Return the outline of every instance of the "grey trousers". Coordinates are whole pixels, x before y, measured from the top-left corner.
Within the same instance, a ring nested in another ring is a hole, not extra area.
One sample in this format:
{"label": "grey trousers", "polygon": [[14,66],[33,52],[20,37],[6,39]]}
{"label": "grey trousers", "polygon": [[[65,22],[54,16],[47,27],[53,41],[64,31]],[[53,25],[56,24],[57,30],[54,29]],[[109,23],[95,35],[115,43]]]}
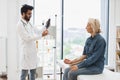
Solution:
{"label": "grey trousers", "polygon": [[71,71],[70,68],[66,68],[64,72],[63,79],[64,80],[77,80],[77,76],[80,75],[91,75],[98,74],[102,73],[100,69],[94,68],[81,68],[75,71]]}

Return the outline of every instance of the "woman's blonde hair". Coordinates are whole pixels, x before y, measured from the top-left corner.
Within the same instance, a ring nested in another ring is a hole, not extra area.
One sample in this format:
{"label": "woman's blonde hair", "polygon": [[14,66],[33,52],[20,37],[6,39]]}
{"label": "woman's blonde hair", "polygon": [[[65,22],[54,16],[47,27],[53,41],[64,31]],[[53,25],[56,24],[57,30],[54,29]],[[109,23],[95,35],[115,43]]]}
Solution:
{"label": "woman's blonde hair", "polygon": [[94,34],[99,33],[101,32],[100,25],[100,23],[98,19],[90,18],[89,18],[88,22],[91,26],[93,30]]}

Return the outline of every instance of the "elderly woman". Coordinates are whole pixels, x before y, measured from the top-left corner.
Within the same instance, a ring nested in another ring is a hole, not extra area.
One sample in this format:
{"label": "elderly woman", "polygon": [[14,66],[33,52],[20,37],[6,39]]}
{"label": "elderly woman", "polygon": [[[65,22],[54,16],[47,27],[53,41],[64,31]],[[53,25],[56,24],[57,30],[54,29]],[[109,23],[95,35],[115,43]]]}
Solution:
{"label": "elderly woman", "polygon": [[86,28],[87,32],[91,34],[91,35],[86,41],[84,48],[83,55],[79,58],[73,60],[65,59],[64,62],[65,63],[70,65],[70,67],[65,69],[64,73],[63,80],[77,80],[77,76],[80,75],[85,75],[100,74],[103,72],[104,66],[104,62],[105,58],[104,58],[106,43],[104,39],[100,34],[101,30],[100,32],[100,24],[98,20],[96,19],[90,18],[88,21]]}

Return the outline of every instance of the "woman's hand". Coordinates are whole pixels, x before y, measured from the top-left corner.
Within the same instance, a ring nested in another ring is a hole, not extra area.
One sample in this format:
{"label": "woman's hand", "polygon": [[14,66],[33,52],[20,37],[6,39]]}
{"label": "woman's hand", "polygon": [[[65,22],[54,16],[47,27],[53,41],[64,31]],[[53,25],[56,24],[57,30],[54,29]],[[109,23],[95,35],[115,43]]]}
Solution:
{"label": "woman's hand", "polygon": [[70,67],[72,71],[74,71],[78,70],[78,66],[76,65],[74,65]]}
{"label": "woman's hand", "polygon": [[66,64],[71,64],[71,60],[67,59],[65,59],[64,62]]}

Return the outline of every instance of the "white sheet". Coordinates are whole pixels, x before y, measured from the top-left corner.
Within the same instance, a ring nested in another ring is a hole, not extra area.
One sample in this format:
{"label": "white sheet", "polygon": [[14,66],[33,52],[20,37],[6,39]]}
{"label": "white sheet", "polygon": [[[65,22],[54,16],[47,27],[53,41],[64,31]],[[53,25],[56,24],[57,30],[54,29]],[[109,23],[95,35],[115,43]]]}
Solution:
{"label": "white sheet", "polygon": [[120,73],[109,71],[111,70],[104,69],[103,73],[102,74],[94,75],[79,75],[77,78],[77,80],[120,80]]}

